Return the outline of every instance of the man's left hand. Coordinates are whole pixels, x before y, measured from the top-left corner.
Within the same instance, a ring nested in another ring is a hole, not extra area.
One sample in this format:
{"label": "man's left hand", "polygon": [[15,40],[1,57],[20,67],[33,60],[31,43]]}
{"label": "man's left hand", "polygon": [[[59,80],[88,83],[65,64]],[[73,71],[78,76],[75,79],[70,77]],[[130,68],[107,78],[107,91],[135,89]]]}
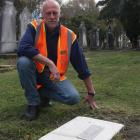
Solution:
{"label": "man's left hand", "polygon": [[89,104],[91,109],[98,109],[99,108],[96,103],[96,101],[95,101],[93,96],[89,95],[88,94],[85,98],[85,101]]}

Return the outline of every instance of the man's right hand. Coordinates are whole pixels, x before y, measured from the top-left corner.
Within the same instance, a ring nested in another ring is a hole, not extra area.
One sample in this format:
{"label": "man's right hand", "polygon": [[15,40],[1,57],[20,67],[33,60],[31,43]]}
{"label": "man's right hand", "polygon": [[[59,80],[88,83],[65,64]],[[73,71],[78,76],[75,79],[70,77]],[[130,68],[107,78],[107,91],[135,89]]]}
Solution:
{"label": "man's right hand", "polygon": [[37,61],[43,64],[44,64],[49,67],[49,68],[51,75],[50,77],[52,81],[57,82],[60,80],[60,74],[56,66],[53,61],[52,61],[48,58],[47,58],[40,54],[37,54],[37,55],[33,57],[33,60]]}
{"label": "man's right hand", "polygon": [[58,82],[60,79],[60,74],[55,64],[54,64],[51,60],[48,66],[51,74],[50,75],[50,79],[55,82]]}

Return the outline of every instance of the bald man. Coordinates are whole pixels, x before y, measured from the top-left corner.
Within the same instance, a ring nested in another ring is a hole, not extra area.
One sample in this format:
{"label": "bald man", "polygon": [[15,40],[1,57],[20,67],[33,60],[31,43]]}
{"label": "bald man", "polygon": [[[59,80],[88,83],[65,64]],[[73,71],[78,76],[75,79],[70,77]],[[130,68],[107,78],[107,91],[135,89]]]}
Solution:
{"label": "bald man", "polygon": [[89,104],[92,109],[97,107],[93,98],[95,94],[95,89],[94,89],[87,64],[81,48],[79,47],[76,35],[74,32],[63,25],[59,22],[60,14],[60,6],[58,2],[54,0],[47,0],[43,2],[42,10],[43,20],[33,20],[29,25],[28,23],[27,29],[20,42],[18,50],[18,54],[19,58],[17,63],[17,67],[21,84],[25,92],[25,96],[27,100],[27,107],[23,117],[30,121],[36,119],[39,113],[40,107],[48,105],[49,99],[56,101],[66,104],[71,105],[78,103],[80,98],[78,92],[72,84],[66,77],[66,74],[69,62],[71,62],[72,65],[77,72],[79,78],[83,80],[87,89],[87,94],[85,98]]}

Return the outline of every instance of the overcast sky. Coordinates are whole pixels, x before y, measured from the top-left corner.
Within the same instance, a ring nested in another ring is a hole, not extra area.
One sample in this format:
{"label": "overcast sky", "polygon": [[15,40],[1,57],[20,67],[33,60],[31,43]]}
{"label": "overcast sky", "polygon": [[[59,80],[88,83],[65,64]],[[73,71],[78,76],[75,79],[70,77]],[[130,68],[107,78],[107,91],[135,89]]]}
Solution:
{"label": "overcast sky", "polygon": [[[70,0],[68,0],[63,0],[63,2],[66,2]],[[95,0],[95,4],[96,3],[100,0]]]}

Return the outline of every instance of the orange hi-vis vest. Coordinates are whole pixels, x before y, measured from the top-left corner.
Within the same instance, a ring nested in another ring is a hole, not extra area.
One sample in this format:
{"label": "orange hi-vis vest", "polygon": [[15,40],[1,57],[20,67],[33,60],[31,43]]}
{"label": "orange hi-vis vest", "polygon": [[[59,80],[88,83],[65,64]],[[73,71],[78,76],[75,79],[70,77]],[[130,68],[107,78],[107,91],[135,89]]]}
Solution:
{"label": "orange hi-vis vest", "polygon": [[[61,81],[65,79],[66,78],[65,76],[68,66],[70,58],[71,47],[73,42],[74,42],[76,38],[76,34],[74,32],[62,25],[60,25],[60,29],[58,41],[57,46],[57,63],[56,65],[58,70],[60,74],[60,79]],[[48,57],[48,53],[47,46],[46,37],[45,24],[44,20],[33,20],[31,23],[35,29],[36,31],[35,46],[44,57]],[[36,67],[39,73],[43,72],[45,65],[38,62],[34,62],[36,63]]]}

